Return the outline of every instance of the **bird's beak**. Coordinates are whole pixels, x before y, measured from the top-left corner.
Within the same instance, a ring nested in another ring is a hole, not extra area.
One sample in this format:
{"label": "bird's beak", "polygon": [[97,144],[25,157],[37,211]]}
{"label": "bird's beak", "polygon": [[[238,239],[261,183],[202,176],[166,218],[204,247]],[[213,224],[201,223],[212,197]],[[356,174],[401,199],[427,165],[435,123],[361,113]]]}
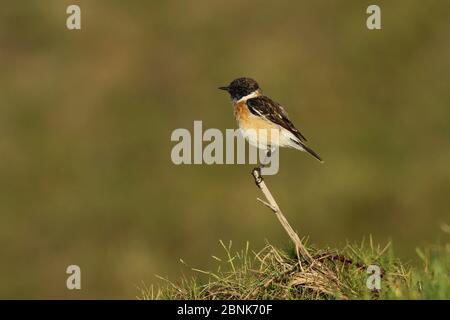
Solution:
{"label": "bird's beak", "polygon": [[229,89],[229,87],[225,86],[217,88],[221,90],[228,91]]}

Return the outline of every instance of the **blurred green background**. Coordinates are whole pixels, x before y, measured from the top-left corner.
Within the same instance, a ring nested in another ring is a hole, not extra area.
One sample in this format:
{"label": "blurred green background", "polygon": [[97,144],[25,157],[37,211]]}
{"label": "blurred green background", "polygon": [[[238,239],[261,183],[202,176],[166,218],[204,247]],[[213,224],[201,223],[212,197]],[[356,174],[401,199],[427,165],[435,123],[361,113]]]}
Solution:
{"label": "blurred green background", "polygon": [[[252,165],[173,165],[170,158],[172,130],[183,127],[192,130],[193,120],[203,120],[204,128],[235,128],[230,99],[216,88],[240,76],[257,78],[264,92],[285,106],[294,122],[326,161],[324,165],[295,150],[282,150],[280,174],[266,179],[292,225],[317,246],[334,246],[373,235],[377,242],[392,239],[399,254],[410,260],[416,246],[447,237],[439,225],[450,222],[449,206],[450,188],[450,2],[445,0],[371,1],[205,1],[85,1],[35,0],[31,1],[1,1],[0,30],[0,298],[135,298],[138,286],[158,281],[154,274],[175,278],[184,270],[178,259],[205,270],[214,263],[210,256],[221,251],[218,240],[232,240],[238,249],[247,241],[258,250],[266,239],[283,247],[289,241],[274,216],[254,199],[260,195],[249,174]],[[372,3],[382,6],[382,31],[369,31],[366,27],[366,7]],[[82,31],[66,30],[66,6],[77,3],[82,9]],[[66,290],[66,266],[77,263],[82,269],[82,291]]]}

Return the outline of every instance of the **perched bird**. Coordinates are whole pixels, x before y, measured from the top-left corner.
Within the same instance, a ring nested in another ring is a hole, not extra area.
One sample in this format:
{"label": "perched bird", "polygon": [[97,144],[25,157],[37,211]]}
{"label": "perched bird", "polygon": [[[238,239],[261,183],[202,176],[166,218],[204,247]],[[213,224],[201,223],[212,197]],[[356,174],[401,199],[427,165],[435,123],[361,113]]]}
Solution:
{"label": "perched bird", "polygon": [[[244,136],[250,144],[266,151],[269,156],[277,147],[288,147],[303,151],[308,153],[318,160],[323,163],[323,161],[319,155],[305,144],[307,140],[293,124],[289,119],[287,114],[281,105],[266,96],[262,94],[261,90],[257,82],[250,78],[239,78],[234,80],[227,86],[218,88],[226,91],[230,94],[234,108],[234,113],[240,129]],[[256,133],[263,129],[270,133],[264,139]]]}

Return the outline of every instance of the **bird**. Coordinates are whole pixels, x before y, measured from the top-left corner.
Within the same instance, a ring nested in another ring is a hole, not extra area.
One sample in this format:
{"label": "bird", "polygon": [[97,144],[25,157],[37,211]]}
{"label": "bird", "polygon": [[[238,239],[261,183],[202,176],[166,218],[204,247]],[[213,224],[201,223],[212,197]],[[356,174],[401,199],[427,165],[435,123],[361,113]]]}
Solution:
{"label": "bird", "polygon": [[[296,128],[289,118],[287,113],[281,105],[262,93],[260,86],[254,79],[246,77],[242,77],[234,80],[227,86],[217,88],[228,92],[231,98],[234,109],[234,114],[241,132],[249,144],[266,151],[268,157],[279,147],[284,147],[293,148],[307,153],[322,163],[325,161],[312,149],[306,145],[307,140],[303,134]],[[258,133],[262,129],[272,133],[264,139]]]}

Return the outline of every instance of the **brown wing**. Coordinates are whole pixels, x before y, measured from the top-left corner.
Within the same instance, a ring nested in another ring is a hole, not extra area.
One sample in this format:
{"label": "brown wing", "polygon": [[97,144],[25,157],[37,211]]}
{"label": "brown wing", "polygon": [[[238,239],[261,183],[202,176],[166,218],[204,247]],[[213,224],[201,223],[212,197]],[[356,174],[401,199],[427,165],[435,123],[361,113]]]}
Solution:
{"label": "brown wing", "polygon": [[252,114],[263,117],[272,122],[280,126],[294,134],[300,141],[306,142],[307,140],[288,118],[287,114],[281,105],[275,102],[266,96],[259,96],[254,98],[247,100],[247,104],[249,109]]}

